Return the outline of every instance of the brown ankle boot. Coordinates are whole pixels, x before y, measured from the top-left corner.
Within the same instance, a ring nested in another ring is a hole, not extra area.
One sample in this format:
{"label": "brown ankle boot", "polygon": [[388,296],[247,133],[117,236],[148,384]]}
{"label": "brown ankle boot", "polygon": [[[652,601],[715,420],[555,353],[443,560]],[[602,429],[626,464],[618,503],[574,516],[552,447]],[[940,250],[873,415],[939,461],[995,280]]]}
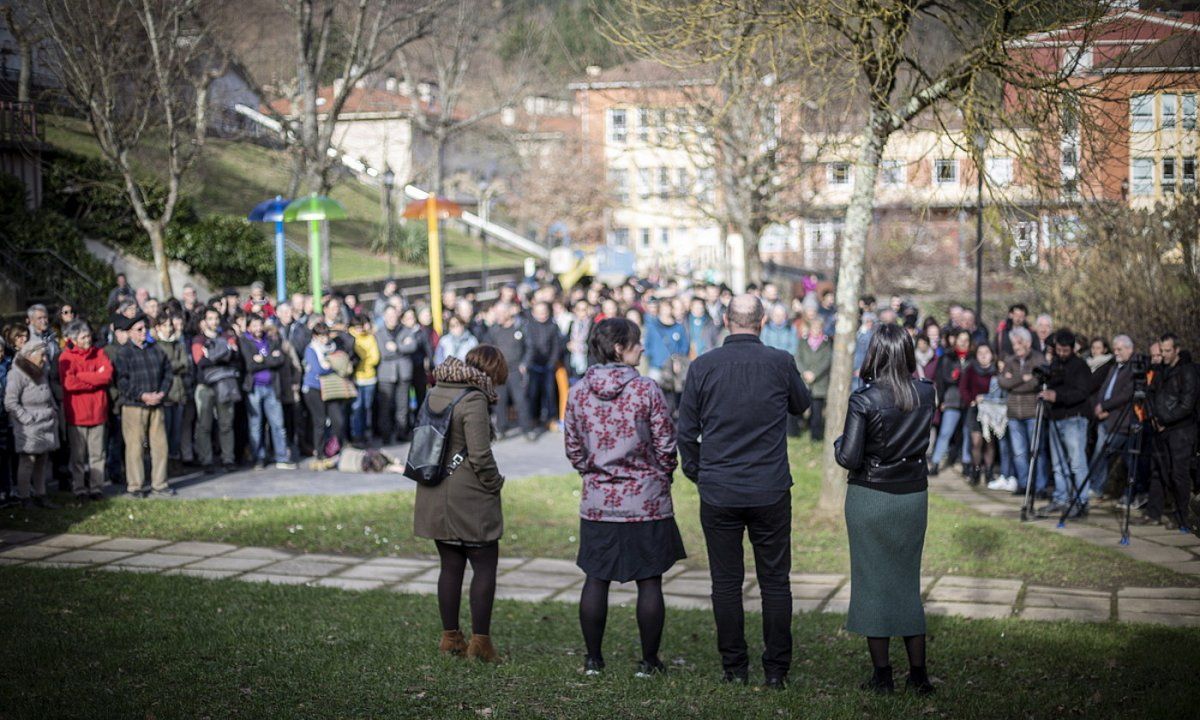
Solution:
{"label": "brown ankle boot", "polygon": [[441,653],[458,656],[462,656],[468,649],[467,643],[460,629],[459,630],[443,631],[439,647]]}
{"label": "brown ankle boot", "polygon": [[466,654],[468,658],[475,659],[488,663],[500,663],[500,658],[488,635],[473,635],[466,650]]}

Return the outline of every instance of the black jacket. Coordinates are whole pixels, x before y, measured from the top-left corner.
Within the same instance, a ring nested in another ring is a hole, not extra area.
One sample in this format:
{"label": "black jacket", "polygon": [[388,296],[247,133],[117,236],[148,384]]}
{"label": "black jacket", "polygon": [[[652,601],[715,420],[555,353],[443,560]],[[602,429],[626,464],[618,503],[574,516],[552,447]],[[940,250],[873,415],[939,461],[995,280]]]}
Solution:
{"label": "black jacket", "polygon": [[557,326],[552,320],[542,323],[531,320],[524,326],[525,340],[525,353],[521,364],[527,367],[538,366],[553,368],[560,361],[564,344]]}
{"label": "black jacket", "polygon": [[1068,360],[1064,361],[1056,356],[1051,365],[1051,375],[1046,385],[1048,390],[1055,390],[1056,400],[1050,405],[1049,412],[1051,419],[1058,420],[1081,416],[1090,416],[1088,401],[1091,391],[1091,372],[1085,361],[1073,354]]}
{"label": "black jacket", "polygon": [[282,350],[280,341],[269,336],[264,336],[268,344],[268,351],[261,361],[255,361],[254,357],[258,352],[257,345],[248,337],[244,335],[238,338],[239,348],[244,364],[244,373],[242,383],[243,392],[250,393],[254,386],[254,374],[265,370],[271,372],[271,388],[277,398],[282,398],[281,372],[287,360]]}
{"label": "black jacket", "polygon": [[868,384],[851,394],[843,435],[835,441],[837,463],[849,471],[849,483],[897,494],[920,492],[927,489],[927,469],[925,458],[931,424],[936,405],[936,391],[929,381],[922,379],[911,381],[917,396],[917,406],[907,412],[897,409],[891,389],[875,384]]}
{"label": "black jacket", "polygon": [[1200,387],[1197,377],[1197,367],[1193,364],[1180,361],[1173,366],[1159,366],[1156,370],[1156,377],[1152,390],[1152,406],[1155,419],[1166,431],[1188,429],[1193,427],[1196,421],[1197,397]]}
{"label": "black jacket", "polygon": [[526,351],[526,344],[524,331],[520,324],[515,323],[510,327],[495,325],[489,328],[482,338],[483,342],[493,345],[501,351],[510,369],[510,376],[516,376],[517,369],[523,362]]}
{"label": "black jacket", "polygon": [[[1124,409],[1131,404],[1133,397],[1132,371],[1129,363],[1119,365],[1114,362],[1106,366],[1107,371],[1098,370],[1096,374],[1102,376],[1088,404],[1093,407],[1098,404],[1109,414],[1102,422],[1109,433],[1117,432],[1124,433],[1129,431],[1129,427],[1137,419],[1132,409]],[[1116,377],[1109,399],[1105,400],[1104,395],[1115,373]],[[1121,428],[1116,425],[1121,422]]]}
{"label": "black jacket", "polygon": [[788,415],[801,415],[810,406],[810,395],[790,353],[766,347],[757,336],[746,334],[729,335],[722,346],[696,358],[690,366],[680,403],[677,436],[684,474],[697,483],[702,501],[718,507],[759,507],[777,503],[792,485],[787,449]]}

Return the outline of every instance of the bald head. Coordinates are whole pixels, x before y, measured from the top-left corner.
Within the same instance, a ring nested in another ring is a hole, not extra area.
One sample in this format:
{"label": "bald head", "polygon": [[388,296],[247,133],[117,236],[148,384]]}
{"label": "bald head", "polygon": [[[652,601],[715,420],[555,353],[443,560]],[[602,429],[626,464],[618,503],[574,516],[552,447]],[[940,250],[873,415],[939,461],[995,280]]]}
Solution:
{"label": "bald head", "polygon": [[758,297],[748,294],[743,294],[734,297],[729,306],[726,316],[726,323],[731,333],[751,333],[758,334],[761,329],[764,316],[764,306]]}

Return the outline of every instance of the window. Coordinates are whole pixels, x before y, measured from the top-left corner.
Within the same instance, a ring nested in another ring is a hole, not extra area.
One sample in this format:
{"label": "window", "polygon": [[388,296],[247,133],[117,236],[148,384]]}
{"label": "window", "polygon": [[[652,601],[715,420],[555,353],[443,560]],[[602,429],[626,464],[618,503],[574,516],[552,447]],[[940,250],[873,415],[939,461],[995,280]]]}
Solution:
{"label": "window", "polygon": [[953,159],[942,159],[935,161],[934,174],[935,183],[939,185],[945,185],[956,184],[958,180],[958,161]]}
{"label": "window", "polygon": [[1182,158],[1182,191],[1188,193],[1194,193],[1196,190],[1196,158],[1193,156]]}
{"label": "window", "polygon": [[1177,97],[1173,94],[1164,94],[1160,96],[1161,108],[1161,126],[1164,130],[1176,127],[1176,103]]}
{"label": "window", "polygon": [[828,184],[838,186],[849,185],[851,176],[851,169],[849,163],[843,162],[836,162],[834,163],[829,163],[827,167],[827,178]]}
{"label": "window", "polygon": [[841,222],[827,221],[809,221],[805,223],[804,234],[804,245],[805,265],[812,268],[830,269],[834,267],[836,259],[838,240],[842,232],[843,227]]}
{"label": "window", "polygon": [[1132,162],[1131,181],[1131,191],[1133,195],[1148,195],[1153,193],[1153,183],[1154,161],[1152,158],[1134,158]]}
{"label": "window", "polygon": [[1013,177],[1013,163],[1012,158],[1004,157],[985,158],[985,169],[986,177],[991,184],[995,186],[1005,186],[1011,184]]}
{"label": "window", "polygon": [[1185,94],[1181,96],[1181,106],[1182,128],[1186,130],[1194,130],[1196,127],[1197,111],[1197,96],[1194,94]]}
{"label": "window", "polygon": [[1143,132],[1154,130],[1153,106],[1153,96],[1149,95],[1132,96],[1130,100],[1131,110],[1131,130],[1135,132]]}
{"label": "window", "polygon": [[1175,189],[1176,177],[1176,163],[1175,158],[1163,158],[1162,166],[1161,179],[1162,191],[1165,193],[1173,193]]}
{"label": "window", "polygon": [[1081,46],[1073,46],[1066,48],[1061,59],[1063,64],[1061,70],[1069,74],[1080,74],[1091,69],[1093,62],[1093,53],[1090,47],[1086,48]]}
{"label": "window", "polygon": [[610,246],[622,248],[627,248],[629,244],[629,232],[628,228],[616,227],[611,230],[610,237]]}
{"label": "window", "polygon": [[1036,265],[1038,260],[1038,249],[1039,223],[1035,221],[1021,221],[1013,224],[1011,229],[1013,245],[1010,251],[1009,265],[1013,267],[1018,267],[1022,265]]}
{"label": "window", "polygon": [[627,115],[625,109],[610,109],[608,112],[608,121],[609,141],[613,143],[625,144],[627,137]]}
{"label": "window", "polygon": [[651,110],[644,108],[637,109],[637,139],[641,142],[648,142],[651,124]]}
{"label": "window", "polygon": [[639,231],[639,244],[641,248],[647,250],[650,248],[651,236],[651,230],[648,228],[641,228]]}
{"label": "window", "polygon": [[698,188],[698,194],[702,202],[711,204],[714,200],[715,180],[715,171],[711,168],[701,168],[698,172],[697,182]]}
{"label": "window", "polygon": [[659,167],[656,174],[657,184],[656,188],[658,197],[663,200],[668,199],[671,195],[672,186],[671,188],[670,168],[664,167]]}
{"label": "window", "polygon": [[615,168],[608,169],[608,180],[611,187],[614,199],[621,204],[627,203],[629,198],[628,179],[628,173],[625,169]]}
{"label": "window", "polygon": [[902,160],[884,160],[881,164],[880,169],[881,183],[886,186],[902,186],[906,184],[907,164]]}
{"label": "window", "polygon": [[691,183],[689,173],[686,168],[677,168],[676,172],[675,191],[678,196],[683,197],[688,197],[691,193]]}
{"label": "window", "polygon": [[638,184],[637,191],[639,198],[644,200],[649,198],[652,192],[652,177],[651,170],[647,168],[638,168],[637,172],[638,176]]}
{"label": "window", "polygon": [[671,234],[669,228],[664,227],[659,230],[659,237],[660,245],[663,249],[670,247],[670,238]]}

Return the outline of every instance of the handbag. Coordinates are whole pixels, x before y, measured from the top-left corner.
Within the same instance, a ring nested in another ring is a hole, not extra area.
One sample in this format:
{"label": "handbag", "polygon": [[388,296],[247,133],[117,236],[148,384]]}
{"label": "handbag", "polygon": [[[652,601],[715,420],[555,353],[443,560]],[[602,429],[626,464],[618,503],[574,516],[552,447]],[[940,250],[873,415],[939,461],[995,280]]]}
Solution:
{"label": "handbag", "polygon": [[358,393],[357,388],[353,381],[336,373],[330,373],[319,376],[321,399],[325,401],[352,399],[356,398]]}

